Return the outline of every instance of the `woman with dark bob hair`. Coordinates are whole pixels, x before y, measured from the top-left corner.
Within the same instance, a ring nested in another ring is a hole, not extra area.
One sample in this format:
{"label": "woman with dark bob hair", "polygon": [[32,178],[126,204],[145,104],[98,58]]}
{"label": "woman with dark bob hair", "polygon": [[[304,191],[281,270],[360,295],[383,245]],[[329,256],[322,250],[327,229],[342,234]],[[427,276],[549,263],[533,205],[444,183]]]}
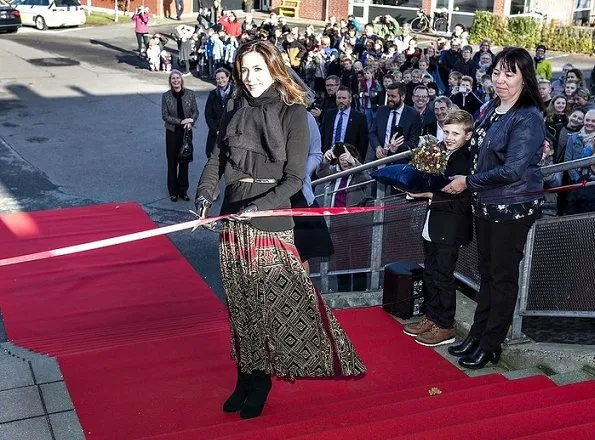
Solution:
{"label": "woman with dark bob hair", "polygon": [[470,176],[455,176],[450,184],[442,190],[448,193],[457,194],[468,188],[475,195],[474,206],[479,261],[480,283],[479,300],[470,332],[462,343],[449,347],[449,353],[459,357],[459,364],[465,367],[475,369],[483,368],[488,362],[498,363],[501,352],[501,347],[511,323],[518,294],[519,265],[522,258],[528,231],[541,212],[543,180],[539,165],[546,131],[532,58],[524,48],[505,48],[496,57],[493,64],[492,80],[497,96],[490,104],[483,115],[475,124],[471,142],[472,171]]}
{"label": "woman with dark bob hair", "polygon": [[365,367],[353,346],[305,272],[294,243],[292,217],[254,217],[258,211],[291,208],[290,197],[301,190],[309,147],[309,133],[305,102],[305,90],[299,86],[288,72],[278,49],[270,41],[258,40],[243,45],[238,49],[233,74],[236,87],[233,98],[222,119],[215,147],[203,171],[197,190],[195,204],[200,217],[206,216],[221,177],[225,176],[226,186],[220,214],[234,214],[229,221],[224,221],[220,238],[220,264],[231,324],[231,354],[237,365],[237,383],[234,391],[222,407],[225,412],[239,411],[242,419],[260,416],[272,385],[271,374],[286,378],[307,377],[356,376],[364,373]]}

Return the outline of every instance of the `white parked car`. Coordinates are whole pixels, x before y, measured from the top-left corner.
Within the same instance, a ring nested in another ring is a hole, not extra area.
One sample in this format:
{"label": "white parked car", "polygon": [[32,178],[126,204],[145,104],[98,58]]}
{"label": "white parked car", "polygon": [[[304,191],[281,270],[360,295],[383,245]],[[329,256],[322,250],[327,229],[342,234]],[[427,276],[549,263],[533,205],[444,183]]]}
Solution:
{"label": "white parked car", "polygon": [[84,9],[77,0],[15,0],[10,4],[21,12],[22,25],[33,26],[40,30],[44,30],[50,27],[77,26],[86,23],[86,15]]}

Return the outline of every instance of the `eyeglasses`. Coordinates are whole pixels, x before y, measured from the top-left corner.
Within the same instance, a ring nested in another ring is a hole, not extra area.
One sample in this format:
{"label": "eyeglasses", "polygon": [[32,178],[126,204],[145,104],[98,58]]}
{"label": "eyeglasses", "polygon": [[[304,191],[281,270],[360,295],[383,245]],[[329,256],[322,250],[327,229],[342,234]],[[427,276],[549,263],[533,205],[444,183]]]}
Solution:
{"label": "eyeglasses", "polygon": [[430,96],[426,95],[414,95],[414,98],[422,99],[426,99]]}
{"label": "eyeglasses", "polygon": [[332,87],[339,86],[339,84],[337,83],[326,83],[326,86],[330,86]]}

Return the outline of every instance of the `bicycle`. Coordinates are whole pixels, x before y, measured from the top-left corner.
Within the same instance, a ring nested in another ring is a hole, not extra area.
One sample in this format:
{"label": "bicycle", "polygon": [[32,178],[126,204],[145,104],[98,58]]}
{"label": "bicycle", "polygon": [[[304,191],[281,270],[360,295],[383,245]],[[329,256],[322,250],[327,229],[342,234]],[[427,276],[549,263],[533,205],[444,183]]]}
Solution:
{"label": "bicycle", "polygon": [[420,8],[416,14],[417,16],[410,22],[411,30],[415,33],[421,33],[430,30],[433,32],[440,32],[444,33],[448,32],[448,11],[440,11],[436,10],[434,20]]}

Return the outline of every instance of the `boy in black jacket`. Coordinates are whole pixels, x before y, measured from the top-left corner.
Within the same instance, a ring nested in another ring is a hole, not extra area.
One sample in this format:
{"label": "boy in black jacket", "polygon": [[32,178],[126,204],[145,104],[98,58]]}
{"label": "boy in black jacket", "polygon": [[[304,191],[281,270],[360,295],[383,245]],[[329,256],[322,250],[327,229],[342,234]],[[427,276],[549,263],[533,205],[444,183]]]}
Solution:
{"label": "boy in black jacket", "polygon": [[[424,241],[424,250],[425,256],[423,277],[424,285],[424,301],[426,313],[420,322],[404,326],[404,333],[415,337],[416,342],[428,346],[433,346],[451,343],[455,341],[454,322],[456,303],[456,284],[454,276],[460,246],[472,242],[473,224],[471,208],[471,193],[467,190],[457,195],[451,195],[443,192],[412,194],[412,196],[429,198],[427,215],[422,234]],[[451,110],[444,121],[444,144],[449,155],[445,176],[466,175],[470,172],[470,161],[469,142],[472,132],[473,118],[468,112],[461,110]]]}

